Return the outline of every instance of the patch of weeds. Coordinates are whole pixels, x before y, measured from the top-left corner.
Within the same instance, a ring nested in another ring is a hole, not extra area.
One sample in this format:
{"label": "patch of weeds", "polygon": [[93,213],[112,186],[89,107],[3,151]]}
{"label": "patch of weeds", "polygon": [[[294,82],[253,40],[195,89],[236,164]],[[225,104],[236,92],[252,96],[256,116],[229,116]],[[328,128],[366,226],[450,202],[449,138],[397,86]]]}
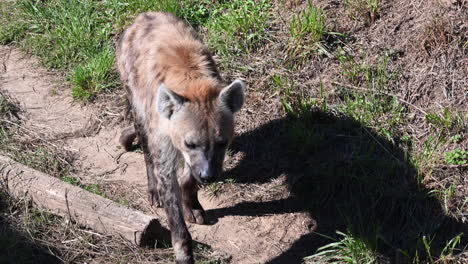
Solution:
{"label": "patch of weeds", "polygon": [[88,101],[99,92],[117,87],[119,84],[118,77],[115,71],[114,71],[115,55],[114,51],[108,48],[98,54],[93,58],[84,64],[77,66],[72,74],[71,79],[72,85],[73,83],[72,94],[73,98],[84,101]]}
{"label": "patch of weeds", "polygon": [[61,180],[65,182],[75,186],[79,186],[81,184],[78,178],[70,176],[63,176],[59,178],[61,179]]}
{"label": "patch of weeds", "polygon": [[228,184],[235,184],[236,183],[236,179],[234,178],[228,178],[224,181]]}
{"label": "patch of weeds", "polygon": [[449,187],[442,190],[432,190],[427,193],[430,195],[435,195],[438,200],[441,201],[442,206],[443,206],[445,214],[446,213],[447,214],[451,213],[449,211],[450,202],[454,196],[456,191],[456,186],[454,185],[449,186]]}
{"label": "patch of weeds", "polygon": [[128,207],[130,204],[129,200],[125,198],[119,198],[117,202],[122,205]]}
{"label": "patch of weeds", "polygon": [[27,51],[41,58],[42,62],[49,67],[59,69],[68,69],[78,63],[82,63],[92,58],[109,45],[110,36],[112,28],[105,13],[107,13],[105,4],[101,2],[69,0],[37,1],[23,0],[18,3],[19,15],[19,19],[26,19],[28,31],[22,45]]}
{"label": "patch of weeds", "polygon": [[463,165],[468,163],[468,151],[466,150],[456,149],[445,153],[445,160],[448,164],[457,165]]}
{"label": "patch of weeds", "polygon": [[271,88],[276,92],[280,93],[280,95],[284,96],[289,97],[293,94],[295,87],[295,83],[287,77],[285,76],[274,73],[271,77]]}
{"label": "patch of weeds", "polygon": [[376,21],[380,17],[381,9],[381,0],[345,0],[344,3],[348,11],[348,15],[353,19],[361,21],[368,25]]}
{"label": "patch of weeds", "polygon": [[311,150],[320,145],[323,140],[323,134],[316,131],[313,124],[326,121],[331,117],[323,114],[324,113],[329,113],[328,103],[329,97],[325,90],[323,85],[321,84],[319,88],[319,98],[312,97],[298,91],[298,88],[294,82],[286,77],[275,74],[271,78],[272,87],[276,91],[280,93],[282,107],[287,114],[291,119],[287,130],[289,134],[289,138],[291,143],[291,151],[301,154]]}
{"label": "patch of weeds", "polygon": [[425,250],[426,255],[425,258],[421,260],[419,254],[415,254],[413,261],[413,263],[417,264],[422,263],[428,263],[432,264],[439,263],[455,263],[455,258],[454,260],[453,254],[457,247],[460,243],[462,234],[459,234],[448,241],[439,256],[435,256],[432,252],[432,247],[433,237],[432,239],[425,236],[422,237],[421,240]]}
{"label": "patch of weeds", "polygon": [[422,151],[416,155],[411,157],[411,161],[412,165],[416,168],[418,172],[417,177],[417,182],[422,185],[425,177],[430,176],[432,173],[433,168],[436,161],[437,155],[442,147],[447,142],[443,136],[436,136],[430,135],[425,139],[423,146]]}
{"label": "patch of weeds", "polygon": [[376,263],[377,259],[377,255],[368,245],[368,243],[361,238],[357,236],[355,236],[349,232],[345,233],[339,231],[335,232],[342,238],[340,240],[336,240],[332,238],[328,237],[327,238],[337,241],[319,248],[316,254],[305,258],[307,260],[319,259],[321,263],[323,261],[334,263]]}
{"label": "patch of weeds", "polygon": [[187,0],[185,1],[181,1],[182,5],[181,14],[178,16],[187,20],[192,26],[197,27],[207,24],[211,15],[212,10],[216,7],[215,1],[207,0]]}
{"label": "patch of weeds", "polygon": [[292,99],[287,99],[283,98],[281,102],[287,114],[293,118],[288,126],[289,138],[291,142],[291,151],[299,154],[303,154],[316,148],[322,144],[324,139],[324,135],[314,128],[314,123],[320,122],[320,112],[324,110],[319,107],[316,99],[304,96],[297,96]]}
{"label": "patch of weeds", "polygon": [[426,116],[426,120],[431,126],[434,129],[440,134],[445,136],[452,135],[456,136],[463,132],[466,127],[466,123],[463,117],[460,113],[450,111],[449,108],[444,108],[444,110],[441,114],[433,113],[428,113]]}
{"label": "patch of weeds", "polygon": [[207,185],[205,189],[206,189],[210,198],[214,198],[218,196],[222,190],[223,186],[223,182],[215,182],[208,185]]}
{"label": "patch of weeds", "polygon": [[106,197],[100,186],[97,184],[87,184],[89,185],[84,185],[84,189],[87,190],[87,191],[103,197]]}
{"label": "patch of weeds", "polygon": [[2,1],[0,4],[0,44],[5,45],[13,42],[17,42],[24,38],[27,30],[25,21],[21,19],[11,19],[11,17],[17,17],[18,11],[15,4],[7,1]]}
{"label": "patch of weeds", "polygon": [[316,7],[313,3],[314,2],[309,0],[307,9],[294,16],[291,22],[289,30],[290,32],[290,41],[288,49],[288,55],[296,59],[308,59],[312,54],[321,53],[328,53],[323,44],[324,37],[327,33],[326,28],[326,19],[324,11],[320,8]]}
{"label": "patch of weeds", "polygon": [[1,91],[0,92],[0,116],[1,118],[9,120],[13,118],[19,119],[18,114],[20,110],[19,106],[7,95]]}
{"label": "patch of weeds", "polygon": [[346,55],[337,56],[343,69],[341,77],[345,83],[351,83],[351,85],[338,85],[337,89],[339,94],[345,103],[338,108],[343,112],[368,126],[374,128],[388,140],[393,141],[395,137],[402,136],[399,128],[404,124],[404,115],[407,111],[406,107],[400,103],[398,99],[390,93],[393,81],[398,77],[400,71],[390,69],[389,65],[390,59],[390,55],[386,54],[380,58],[376,64],[372,66],[364,62],[358,63],[353,57]]}
{"label": "patch of weeds", "polygon": [[338,55],[338,59],[343,70],[341,74],[341,78],[355,86],[380,91],[389,91],[390,85],[392,81],[396,80],[400,73],[400,69],[393,69],[389,66],[392,58],[391,54],[385,53],[378,58],[377,62],[372,65],[367,63],[365,59],[360,62],[350,55],[344,53]]}
{"label": "patch of weeds", "polygon": [[108,2],[112,13],[115,31],[118,33],[122,32],[125,28],[131,24],[136,16],[141,13],[151,11],[162,11],[171,13],[180,18],[184,19],[193,26],[196,27],[206,24],[210,16],[210,11],[214,8],[215,4],[211,1],[207,0],[203,0],[199,1],[195,0],[158,0],[154,1],[148,0],[123,1],[119,0],[112,0]]}
{"label": "patch of weeds", "polygon": [[117,33],[121,32],[134,21],[134,18],[139,14],[143,12],[154,11],[163,11],[172,13],[176,15],[179,15],[182,9],[179,1],[173,0],[158,0],[154,1],[144,0],[124,1],[116,0],[108,1],[114,22],[114,27]]}
{"label": "patch of weeds", "polygon": [[61,179],[61,180],[72,185],[79,187],[87,191],[92,193],[106,198],[106,196],[102,190],[99,184],[83,184],[78,178],[71,176],[63,176],[59,178]]}
{"label": "patch of weeds", "polygon": [[271,83],[272,89],[280,94],[281,99],[281,103],[285,111],[290,115],[296,117],[307,115],[312,108],[319,108],[323,111],[328,111],[328,106],[329,94],[325,91],[323,83],[320,84],[319,91],[319,98],[313,98],[308,96],[303,93],[298,92],[298,88],[295,82],[285,76],[282,76],[274,73],[271,77]]}
{"label": "patch of weeds", "polygon": [[450,141],[454,143],[459,143],[461,142],[463,138],[461,134],[457,134],[455,135],[454,135],[450,137]]}
{"label": "patch of weeds", "polygon": [[[17,32],[16,38],[21,48],[27,52],[36,55],[46,67],[74,72],[72,77],[75,86],[74,97],[84,100],[88,99],[104,87],[110,88],[116,86],[115,78],[110,73],[112,69],[113,57],[109,55],[112,44],[112,24],[109,20],[109,14],[108,3],[99,1],[58,0],[44,1],[21,0],[13,4],[16,11],[11,18],[12,21],[23,21],[23,32]],[[5,24],[7,28],[10,23]]]}
{"label": "patch of weeds", "polygon": [[207,24],[207,42],[217,53],[226,57],[237,56],[247,54],[256,49],[262,42],[268,38],[268,23],[271,17],[271,13],[269,12],[270,4],[268,0],[255,1],[251,0],[244,1],[238,0],[227,1],[219,5],[213,11]]}
{"label": "patch of weeds", "polygon": [[393,97],[371,94],[353,94],[355,95],[345,97],[344,105],[340,106],[339,109],[346,114],[367,125],[368,126],[373,128],[386,138],[389,141],[393,142],[396,137],[400,136],[400,127],[403,123],[403,114],[407,111],[405,107],[399,103],[397,99]]}

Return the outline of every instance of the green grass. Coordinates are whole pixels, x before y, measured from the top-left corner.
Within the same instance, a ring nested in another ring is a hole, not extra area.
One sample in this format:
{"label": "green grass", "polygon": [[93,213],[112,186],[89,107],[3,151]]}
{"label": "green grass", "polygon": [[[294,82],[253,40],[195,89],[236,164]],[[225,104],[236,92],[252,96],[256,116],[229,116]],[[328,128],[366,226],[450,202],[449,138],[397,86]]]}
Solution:
{"label": "green grass", "polygon": [[72,185],[79,187],[87,191],[103,197],[107,198],[105,194],[101,188],[99,184],[84,184],[77,178],[72,176],[66,175],[59,178],[61,179],[61,180]]}
{"label": "green grass", "polygon": [[427,258],[422,260],[420,259],[419,255],[416,255],[413,260],[413,263],[417,264],[422,263],[431,263],[429,264],[440,263],[446,264],[453,263],[457,263],[453,256],[454,251],[461,241],[461,233],[448,241],[442,251],[438,256],[434,256],[432,252],[432,243],[433,239],[431,239],[425,236],[422,237],[421,240],[425,250]]}
{"label": "green grass", "polygon": [[9,97],[4,93],[0,91],[0,117],[3,119],[11,119],[16,116],[20,110],[19,106]]}
{"label": "green grass", "polygon": [[341,82],[337,84],[337,89],[342,100],[343,104],[339,107],[341,111],[372,128],[376,128],[380,135],[384,135],[386,139],[392,141],[396,137],[405,136],[399,132],[403,124],[405,115],[408,111],[407,106],[401,103],[396,96],[392,95],[392,87],[394,87],[399,75],[399,69],[393,69],[389,66],[390,60],[390,56],[384,53],[374,64],[370,64],[364,60],[359,62],[355,58],[348,55],[339,55],[338,58],[342,68],[340,75]]}
{"label": "green grass", "polygon": [[91,1],[63,0],[41,2],[27,1],[19,1],[17,5],[18,13],[18,17],[23,19],[27,29],[23,46],[27,52],[29,52],[40,57],[46,66],[57,69],[67,69],[74,65],[86,62],[107,47],[112,28],[108,21],[106,10],[106,6],[102,3],[96,4]]}
{"label": "green grass", "polygon": [[468,151],[466,150],[456,149],[445,153],[445,160],[448,164],[457,165],[463,165],[468,163]]}
{"label": "green grass", "polygon": [[[349,232],[345,233],[338,231],[336,232],[342,239],[326,245],[318,249],[317,253],[309,257],[304,258],[307,260],[312,259],[310,260],[317,259],[324,261],[334,263],[342,263],[369,264],[376,263],[377,259],[377,253],[369,247],[367,243],[360,238],[354,236]],[[328,238],[333,240],[333,238]]]}
{"label": "green grass", "polygon": [[210,47],[226,59],[232,56],[239,56],[247,54],[253,51],[263,42],[268,38],[268,24],[272,14],[268,11],[271,6],[268,0],[255,1],[251,0],[244,1],[240,0],[227,1],[217,6],[213,11],[206,25],[207,31],[207,41]]}
{"label": "green grass", "polygon": [[348,11],[348,15],[353,19],[360,20],[366,24],[370,24],[374,22],[379,18],[381,11],[381,0],[345,0],[344,2],[346,7]]}
{"label": "green grass", "polygon": [[71,76],[71,81],[73,86],[72,91],[72,95],[75,99],[87,101],[100,92],[109,90],[119,85],[118,76],[114,70],[115,59],[115,55],[113,50],[109,48],[102,51],[86,63],[77,66],[74,70]]}
{"label": "green grass", "polygon": [[362,88],[372,89],[379,91],[388,92],[390,87],[390,83],[396,80],[400,75],[400,70],[397,68],[393,68],[389,67],[392,59],[390,53],[385,53],[378,58],[376,62],[372,63],[368,62],[366,57],[360,61],[357,58],[343,52],[338,54],[337,58],[340,63],[342,70],[341,75],[341,79],[350,84]]}
{"label": "green grass", "polygon": [[139,0],[131,1],[127,0],[123,1],[119,0],[110,0],[108,3],[108,8],[112,14],[112,23],[116,33],[120,33],[128,26],[132,23],[134,18],[140,13],[148,11],[160,11],[169,12],[185,20],[195,27],[198,27],[205,24],[208,20],[212,10],[215,5],[212,1],[206,0],[154,0],[156,1],[148,0]]}
{"label": "green grass", "polygon": [[457,136],[461,137],[461,133],[466,129],[466,121],[462,114],[455,111],[451,111],[447,108],[444,108],[443,112],[439,114],[437,113],[427,113],[425,117],[426,117],[426,122],[430,124],[431,126],[436,132],[445,136]]}
{"label": "green grass", "polygon": [[312,54],[321,53],[327,53],[327,52],[323,44],[324,38],[327,33],[326,22],[326,18],[324,10],[315,6],[312,1],[308,1],[308,8],[293,17],[289,29],[290,32],[289,55],[296,59],[299,58],[304,59],[309,58]]}

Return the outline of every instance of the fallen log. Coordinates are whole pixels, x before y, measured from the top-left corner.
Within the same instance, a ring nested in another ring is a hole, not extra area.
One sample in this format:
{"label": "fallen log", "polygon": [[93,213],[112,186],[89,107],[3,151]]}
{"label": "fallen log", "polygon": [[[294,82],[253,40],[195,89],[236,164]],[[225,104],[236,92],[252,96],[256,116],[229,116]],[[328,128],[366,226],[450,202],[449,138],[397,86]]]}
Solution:
{"label": "fallen log", "polygon": [[10,193],[16,197],[21,198],[26,195],[31,198],[36,205],[58,215],[69,218],[75,222],[101,233],[120,236],[130,241],[139,246],[154,246],[157,241],[168,241],[170,238],[169,231],[161,225],[158,220],[139,211],[127,208],[116,203],[110,200],[67,183],[14,161],[7,157],[0,155],[0,179],[6,183]]}

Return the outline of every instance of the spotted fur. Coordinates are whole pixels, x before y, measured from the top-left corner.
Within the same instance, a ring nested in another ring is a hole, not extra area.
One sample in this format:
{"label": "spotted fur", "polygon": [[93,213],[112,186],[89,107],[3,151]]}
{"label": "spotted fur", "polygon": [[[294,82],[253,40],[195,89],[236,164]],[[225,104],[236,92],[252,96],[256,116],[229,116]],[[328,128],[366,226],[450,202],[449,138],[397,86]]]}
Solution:
{"label": "spotted fur", "polygon": [[148,182],[148,198],[151,205],[164,206],[168,219],[177,263],[194,263],[190,236],[185,221],[200,224],[205,222],[204,210],[198,200],[197,194],[199,185],[211,181],[221,173],[225,152],[232,140],[234,132],[234,113],[240,109],[244,101],[244,83],[237,79],[229,85],[222,80],[210,52],[192,28],[183,21],[168,13],[150,12],[139,15],[131,26],[122,34],[117,47],[117,62],[122,82],[126,88],[134,119],[134,127],[125,128],[119,141],[129,151],[136,136],[144,152]]}

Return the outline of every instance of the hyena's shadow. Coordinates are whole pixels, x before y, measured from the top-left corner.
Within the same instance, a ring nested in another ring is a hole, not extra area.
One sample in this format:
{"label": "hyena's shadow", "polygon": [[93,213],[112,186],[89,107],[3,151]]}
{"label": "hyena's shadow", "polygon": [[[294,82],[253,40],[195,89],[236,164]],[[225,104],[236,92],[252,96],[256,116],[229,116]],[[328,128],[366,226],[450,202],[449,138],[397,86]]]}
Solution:
{"label": "hyena's shadow", "polygon": [[273,259],[270,263],[300,263],[304,257],[314,254],[318,248],[333,242],[321,235],[337,238],[336,231],[347,232],[362,240],[371,248],[379,252],[392,263],[407,263],[417,254],[421,260],[428,256],[421,239],[424,235],[431,242],[430,249],[432,256],[439,256],[448,240],[463,232],[462,241],[457,248],[464,248],[467,244],[467,225],[446,215],[439,201],[417,182],[417,172],[402,149],[400,141],[392,142],[374,133],[363,124],[345,116],[338,117],[318,110],[300,117],[288,117],[267,123],[250,132],[238,136],[231,147],[232,153],[243,152],[244,156],[238,165],[225,173],[224,177],[234,178],[241,183],[265,183],[282,175],[286,175],[286,183],[291,193],[290,198],[267,202],[244,202],[231,207],[212,210],[207,212],[215,218],[220,218],[226,215],[246,215],[253,216],[305,211],[316,221],[316,227],[296,241],[289,250]]}

